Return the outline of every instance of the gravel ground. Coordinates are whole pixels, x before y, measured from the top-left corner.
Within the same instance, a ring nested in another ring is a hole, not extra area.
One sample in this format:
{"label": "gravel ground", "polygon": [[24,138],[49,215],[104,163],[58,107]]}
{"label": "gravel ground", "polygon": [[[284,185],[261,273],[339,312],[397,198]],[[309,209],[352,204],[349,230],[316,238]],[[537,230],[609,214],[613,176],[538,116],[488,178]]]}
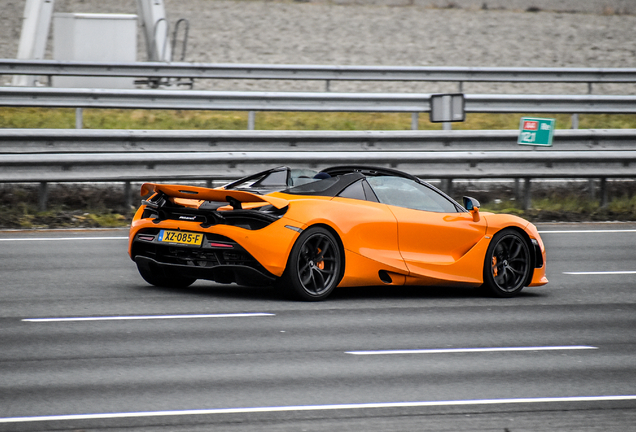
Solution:
{"label": "gravel ground", "polygon": [[[167,16],[172,24],[181,17],[190,20],[190,34],[186,60],[196,62],[239,63],[467,66],[580,67],[636,67],[636,14],[634,0],[538,1],[502,0],[346,0],[292,1],[165,0]],[[0,58],[16,58],[24,0],[0,0]],[[324,91],[324,82],[228,81],[200,81],[195,88],[211,88],[221,90]],[[587,93],[587,86],[578,84],[469,84],[464,85],[465,93]],[[446,83],[386,83],[332,82],[330,91],[401,91],[426,92],[457,91],[457,85]],[[55,12],[136,13],[136,3],[132,0],[56,0]],[[636,94],[636,85],[597,85],[592,91],[597,94]],[[139,31],[139,60],[146,60],[144,42]],[[539,12],[526,11],[535,4]],[[547,9],[581,12],[555,12]],[[47,57],[51,58],[50,42]]]}

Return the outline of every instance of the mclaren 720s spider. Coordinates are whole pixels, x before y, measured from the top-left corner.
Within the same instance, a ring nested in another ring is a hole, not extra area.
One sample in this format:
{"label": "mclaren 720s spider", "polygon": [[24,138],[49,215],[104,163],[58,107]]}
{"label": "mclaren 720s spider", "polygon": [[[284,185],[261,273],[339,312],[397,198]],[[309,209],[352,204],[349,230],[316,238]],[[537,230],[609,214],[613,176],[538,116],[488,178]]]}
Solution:
{"label": "mclaren 720s spider", "polygon": [[513,297],[525,287],[546,285],[546,252],[536,227],[518,216],[480,212],[477,200],[464,196],[462,206],[438,189],[414,176],[392,169],[358,166],[336,166],[318,172],[278,167],[249,176],[217,188],[147,183],[141,187],[141,196],[145,197],[132,222],[129,239],[129,253],[144,280],[155,286],[186,287],[199,279],[244,285],[278,285],[300,300],[324,300],[336,287],[394,285],[481,287],[493,296]]}

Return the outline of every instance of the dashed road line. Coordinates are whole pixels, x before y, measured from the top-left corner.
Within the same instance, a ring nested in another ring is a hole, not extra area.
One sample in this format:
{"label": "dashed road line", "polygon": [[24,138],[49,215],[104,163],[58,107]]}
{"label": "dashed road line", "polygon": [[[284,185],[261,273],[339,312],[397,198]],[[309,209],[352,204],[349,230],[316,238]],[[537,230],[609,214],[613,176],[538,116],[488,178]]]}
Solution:
{"label": "dashed road line", "polygon": [[74,322],[97,321],[114,321],[137,320],[150,320],[173,319],[185,319],[208,318],[224,318],[247,317],[263,317],[276,316],[272,313],[236,313],[214,314],[201,314],[179,315],[158,315],[136,316],[107,316],[85,317],[30,318],[22,319],[23,322],[45,323],[46,322]]}
{"label": "dashed road line", "polygon": [[346,354],[357,355],[384,355],[407,354],[435,354],[458,353],[493,352],[508,352],[531,351],[545,351],[568,350],[594,350],[599,348],[591,346],[537,346],[533,347],[495,347],[473,348],[454,348],[432,349],[416,349],[394,350],[378,350],[356,351],[347,351]]}

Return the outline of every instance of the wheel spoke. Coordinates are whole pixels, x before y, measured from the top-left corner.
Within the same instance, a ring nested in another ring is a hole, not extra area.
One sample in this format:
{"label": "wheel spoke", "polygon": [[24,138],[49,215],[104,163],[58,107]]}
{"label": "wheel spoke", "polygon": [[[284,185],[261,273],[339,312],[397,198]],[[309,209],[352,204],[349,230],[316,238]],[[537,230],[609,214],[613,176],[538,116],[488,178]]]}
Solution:
{"label": "wheel spoke", "polygon": [[333,275],[335,273],[333,270],[321,269],[317,269],[318,272],[324,277],[328,278],[329,275]]}
{"label": "wheel spoke", "polygon": [[315,261],[320,261],[324,259],[324,256],[330,246],[328,239],[325,239],[325,240],[321,248],[320,247],[320,251],[317,255],[315,259],[317,260]]}
{"label": "wheel spoke", "polygon": [[517,258],[521,252],[522,250],[522,244],[518,241],[513,244],[516,246],[515,251],[509,254],[509,259]]}
{"label": "wheel spoke", "polygon": [[495,277],[495,279],[496,283],[500,286],[502,286],[505,284],[506,278],[506,273],[505,269],[501,269],[503,270],[500,270],[497,277]]}
{"label": "wheel spoke", "polygon": [[309,262],[308,261],[304,263],[304,265],[300,268],[299,269],[299,273],[301,274],[305,273],[309,266]]}
{"label": "wheel spoke", "polygon": [[314,278],[316,290],[316,292],[318,292],[325,288],[325,279],[321,273],[318,269],[313,269],[315,270],[311,272]]}
{"label": "wheel spoke", "polygon": [[304,286],[308,286],[312,279],[312,274],[310,269],[309,271],[304,274],[301,274],[301,282],[303,285]]}
{"label": "wheel spoke", "polygon": [[510,266],[509,265],[507,269],[516,274],[521,275],[525,273],[521,270],[518,270]]}

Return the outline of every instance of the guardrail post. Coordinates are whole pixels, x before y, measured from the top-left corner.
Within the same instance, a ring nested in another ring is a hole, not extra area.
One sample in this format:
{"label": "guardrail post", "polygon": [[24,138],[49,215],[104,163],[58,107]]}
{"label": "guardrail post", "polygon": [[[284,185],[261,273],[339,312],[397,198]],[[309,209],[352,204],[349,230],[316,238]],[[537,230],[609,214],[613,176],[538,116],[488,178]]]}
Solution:
{"label": "guardrail post", "polygon": [[411,116],[411,130],[418,130],[419,124],[419,113],[417,112],[413,112]]}
{"label": "guardrail post", "polygon": [[124,205],[126,209],[129,209],[132,205],[132,191],[131,182],[127,180],[124,184]]}
{"label": "guardrail post", "polygon": [[531,179],[529,178],[525,178],[524,181],[524,188],[523,205],[523,209],[524,211],[528,211],[530,209],[531,205]]}
{"label": "guardrail post", "polygon": [[600,200],[601,208],[605,208],[607,207],[609,203],[609,199],[607,187],[607,179],[605,178],[601,178],[600,181]]}
{"label": "guardrail post", "polygon": [[571,115],[571,122],[572,124],[571,129],[578,129],[579,127],[579,114],[577,113]]}
{"label": "guardrail post", "polygon": [[48,183],[46,182],[40,182],[39,186],[38,201],[38,209],[41,213],[42,212],[47,210],[48,194]]}
{"label": "guardrail post", "polygon": [[83,108],[76,108],[75,121],[75,128],[78,129],[82,129],[83,127]]}
{"label": "guardrail post", "polygon": [[255,128],[255,111],[249,111],[248,114],[248,120],[247,129],[250,130],[254,130]]}
{"label": "guardrail post", "polygon": [[453,192],[453,180],[452,178],[448,178],[446,179],[442,179],[442,189],[447,195],[451,196]]}
{"label": "guardrail post", "polygon": [[595,200],[596,196],[596,190],[595,179],[591,178],[588,180],[588,184],[589,198],[591,201]]}
{"label": "guardrail post", "polygon": [[325,80],[325,90],[326,92],[330,92],[330,80]]}

